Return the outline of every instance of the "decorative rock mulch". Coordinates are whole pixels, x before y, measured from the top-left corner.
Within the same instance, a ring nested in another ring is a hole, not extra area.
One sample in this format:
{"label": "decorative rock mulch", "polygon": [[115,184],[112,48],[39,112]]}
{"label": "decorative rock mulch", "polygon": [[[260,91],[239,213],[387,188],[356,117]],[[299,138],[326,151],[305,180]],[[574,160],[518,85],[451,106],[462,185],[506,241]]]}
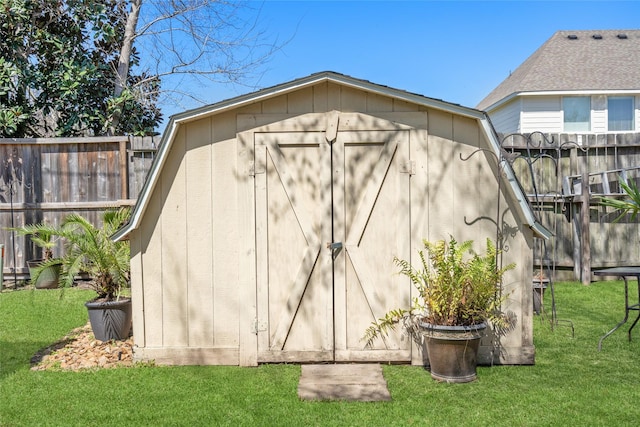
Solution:
{"label": "decorative rock mulch", "polygon": [[122,366],[131,366],[133,362],[133,339],[131,335],[127,340],[103,342],[95,339],[91,330],[89,323],[87,325],[73,330],[61,340],[48,347],[37,352],[31,359],[32,370],[71,370],[112,368]]}

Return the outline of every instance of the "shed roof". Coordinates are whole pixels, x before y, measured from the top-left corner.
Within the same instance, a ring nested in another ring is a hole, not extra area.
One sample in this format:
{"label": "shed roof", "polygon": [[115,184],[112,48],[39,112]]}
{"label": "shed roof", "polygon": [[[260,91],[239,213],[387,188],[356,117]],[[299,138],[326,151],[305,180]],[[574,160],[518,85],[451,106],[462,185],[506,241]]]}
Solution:
{"label": "shed roof", "polygon": [[[153,190],[158,180],[176,134],[182,123],[217,114],[325,82],[329,82],[413,103],[422,106],[448,112],[477,120],[497,156],[501,158],[500,143],[487,115],[479,110],[405,91],[373,83],[330,71],[326,71],[237,97],[199,108],[179,113],[171,117],[159,144],[158,152],[128,223],[111,237],[115,240],[124,239],[132,231],[138,228],[147,206]],[[551,232],[537,221],[528,201],[509,164],[505,162],[505,173],[511,188],[516,196],[522,214],[528,225],[536,235],[545,239],[551,237]]]}
{"label": "shed roof", "polygon": [[524,93],[539,92],[575,92],[579,91],[596,92],[611,91],[640,92],[640,30],[592,30],[590,31],[558,31],[478,104],[477,108],[483,110],[491,110],[509,99]]}

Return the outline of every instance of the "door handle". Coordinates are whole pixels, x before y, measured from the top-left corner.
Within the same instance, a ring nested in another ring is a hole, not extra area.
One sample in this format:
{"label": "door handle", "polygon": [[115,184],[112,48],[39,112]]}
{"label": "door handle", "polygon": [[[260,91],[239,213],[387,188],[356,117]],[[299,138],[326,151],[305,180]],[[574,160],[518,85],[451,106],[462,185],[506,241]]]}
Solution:
{"label": "door handle", "polygon": [[341,242],[331,242],[327,244],[327,248],[331,250],[332,254],[332,259],[335,260],[343,248],[343,243]]}

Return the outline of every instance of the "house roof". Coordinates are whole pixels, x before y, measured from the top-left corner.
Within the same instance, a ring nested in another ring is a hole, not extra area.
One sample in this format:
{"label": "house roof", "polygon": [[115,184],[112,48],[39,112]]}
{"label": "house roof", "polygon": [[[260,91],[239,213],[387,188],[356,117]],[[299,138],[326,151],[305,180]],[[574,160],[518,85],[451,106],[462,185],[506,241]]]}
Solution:
{"label": "house roof", "polygon": [[[385,86],[333,72],[328,71],[319,73],[217,103],[177,114],[171,117],[161,139],[156,157],[135,205],[129,221],[111,237],[115,240],[125,239],[131,231],[137,229],[143,216],[154,188],[159,179],[163,167],[178,129],[184,123],[220,113],[325,82],[329,82],[405,101],[478,120],[496,155],[500,158],[501,149],[498,137],[486,113],[475,109]],[[504,173],[516,197],[527,224],[538,237],[549,238],[552,234],[537,221],[526,197],[511,168],[507,162]]]}
{"label": "house roof", "polygon": [[640,30],[594,30],[592,31],[558,31],[478,104],[477,108],[483,110],[491,110],[509,99],[524,93],[537,92],[572,92],[633,91],[640,92]]}

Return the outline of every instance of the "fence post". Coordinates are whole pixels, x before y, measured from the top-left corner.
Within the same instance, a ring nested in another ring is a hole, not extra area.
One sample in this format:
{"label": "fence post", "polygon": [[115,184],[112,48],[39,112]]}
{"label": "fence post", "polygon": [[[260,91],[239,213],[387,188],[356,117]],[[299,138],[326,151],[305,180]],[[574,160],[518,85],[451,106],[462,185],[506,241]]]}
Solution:
{"label": "fence post", "polygon": [[4,266],[4,253],[5,251],[4,244],[0,244],[0,291],[4,290],[3,289],[4,276],[3,272]]}
{"label": "fence post", "polygon": [[590,199],[589,176],[588,171],[585,169],[582,174],[581,193],[582,200],[581,207],[581,218],[580,237],[581,243],[580,248],[581,276],[581,281],[583,285],[589,285],[591,280],[591,263],[590,240]]}
{"label": "fence post", "polygon": [[127,153],[127,140],[123,140],[119,142],[119,164],[120,168],[121,188],[121,199],[125,200],[129,198],[128,191],[128,175],[127,162],[128,158]]}

